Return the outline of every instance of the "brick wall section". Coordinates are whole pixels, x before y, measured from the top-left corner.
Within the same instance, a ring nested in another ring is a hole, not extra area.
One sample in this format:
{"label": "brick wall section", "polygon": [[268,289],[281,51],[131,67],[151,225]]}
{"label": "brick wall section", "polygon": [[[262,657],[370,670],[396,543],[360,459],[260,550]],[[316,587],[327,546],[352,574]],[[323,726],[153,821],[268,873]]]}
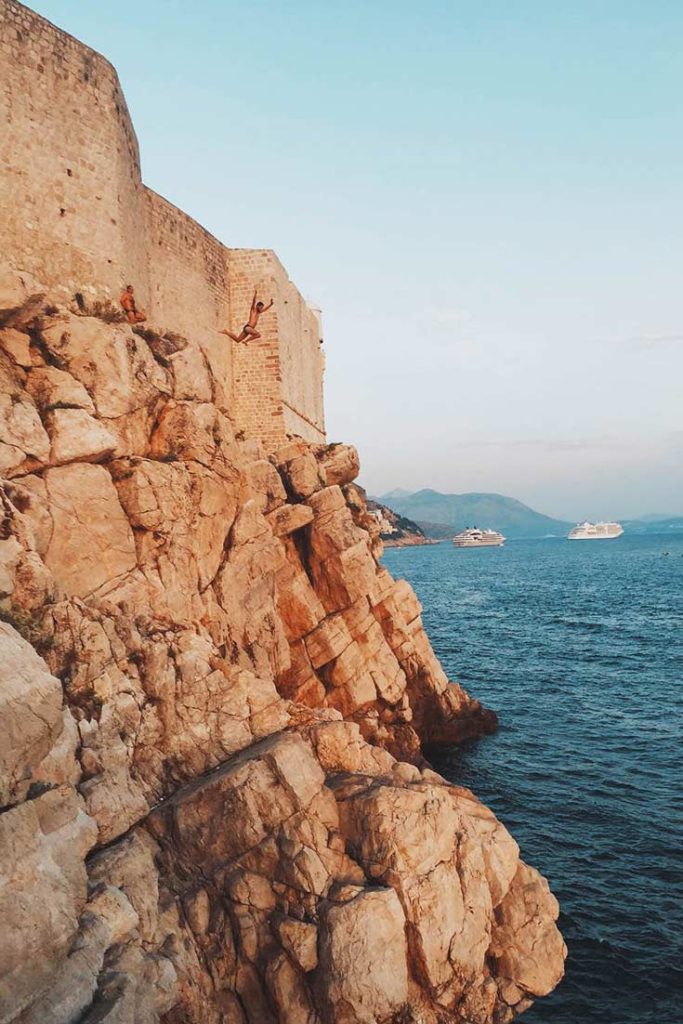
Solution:
{"label": "brick wall section", "polygon": [[150,291],[148,307],[153,318],[165,317],[173,322],[176,329],[182,333],[190,333],[196,325],[198,312],[206,322],[205,326],[214,329],[225,326],[228,296],[229,250],[195,221],[150,189],[145,189],[148,243],[150,254]]}
{"label": "brick wall section", "polygon": [[[180,358],[188,397],[201,395],[207,362],[218,385],[217,399],[246,436],[259,437],[271,448],[293,433],[315,441],[325,440],[322,381],[324,361],[320,346],[320,324],[271,250],[229,249],[191,218],[142,184],[137,140],[116,72],[106,59],[14,0],[0,0],[0,259],[34,275],[57,298],[69,301],[78,290],[90,298],[117,298],[124,284],[134,283],[139,306],[147,309],[152,325],[182,333],[192,344]],[[267,300],[272,294],[276,307],[261,319],[262,340],[238,347],[217,331],[228,324],[235,333],[247,318],[255,284]]]}
{"label": "brick wall section", "polygon": [[140,177],[138,144],[115,70],[103,57],[13,0],[2,0],[0,7],[0,153],[3,256],[56,291],[72,294],[76,291],[116,295],[125,276],[133,278],[145,292],[148,284],[144,233],[138,229],[144,217],[144,195]]}
{"label": "brick wall section", "polygon": [[[267,447],[276,447],[286,436],[281,393],[281,377],[278,335],[278,311],[274,308],[261,316],[258,329],[262,337],[255,341],[233,345],[233,399],[234,419],[246,437],[259,437]],[[264,250],[235,250],[230,252],[230,330],[237,335],[247,320],[255,288],[266,303],[275,290],[270,251]]]}
{"label": "brick wall section", "polygon": [[310,307],[289,279],[285,270],[276,255],[271,253],[274,266],[273,274],[276,284],[276,298],[282,386],[282,397],[286,430],[290,433],[296,433],[311,441],[324,441],[323,379],[324,369],[324,358],[321,345],[322,336],[320,319]]}
{"label": "brick wall section", "polygon": [[296,434],[310,441],[321,442],[325,440],[323,404],[323,378],[324,360],[320,343],[320,322],[292,283],[275,253],[270,250],[234,250],[230,251],[230,291],[231,331],[237,334],[246,321],[255,289],[266,304],[272,298],[275,304],[259,321],[260,339],[234,346],[234,388],[235,418],[247,436],[261,437],[266,443],[276,444],[287,434]]}
{"label": "brick wall section", "polygon": [[216,380],[224,382],[225,401],[221,402],[232,415],[233,343],[217,332],[226,326],[229,315],[229,250],[198,223],[150,189],[146,188],[147,240],[149,252],[150,289],[147,297],[141,296],[141,304],[146,306],[151,322],[170,328],[197,343],[210,364]]}

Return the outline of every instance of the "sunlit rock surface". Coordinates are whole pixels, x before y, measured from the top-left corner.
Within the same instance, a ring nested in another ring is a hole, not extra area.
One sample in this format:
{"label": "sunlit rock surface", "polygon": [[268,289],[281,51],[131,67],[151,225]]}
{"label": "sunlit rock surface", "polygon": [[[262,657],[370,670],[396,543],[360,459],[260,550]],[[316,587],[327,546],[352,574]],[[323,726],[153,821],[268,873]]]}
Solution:
{"label": "sunlit rock surface", "polygon": [[353,481],[359,469],[357,452],[348,445],[314,446],[295,439],[274,453],[237,438],[215,382],[188,374],[194,344],[162,354],[132,330],[48,306],[38,285],[10,272],[0,273],[0,610],[0,766],[3,935],[0,939],[0,1022],[196,1022],[236,1024],[395,1022],[503,1024],[559,982],[566,950],[555,924],[558,907],[543,878],[522,863],[514,840],[472,793],[447,784],[424,764],[420,742],[450,742],[494,728],[496,719],[443,674],[422,627],[420,606],[411,588],[380,568],[378,527]]}

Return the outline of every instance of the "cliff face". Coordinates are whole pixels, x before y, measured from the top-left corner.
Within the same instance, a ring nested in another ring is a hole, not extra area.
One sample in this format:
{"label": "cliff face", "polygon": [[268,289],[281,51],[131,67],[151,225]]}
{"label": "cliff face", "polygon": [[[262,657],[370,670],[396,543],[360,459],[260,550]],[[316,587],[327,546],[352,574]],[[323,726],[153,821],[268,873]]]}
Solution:
{"label": "cliff face", "polygon": [[515,840],[469,791],[447,784],[421,760],[420,741],[453,741],[494,727],[494,717],[446,678],[428,643],[415,594],[380,567],[378,528],[355,484],[358,456],[349,445],[317,446],[294,440],[267,457],[258,443],[236,438],[222,386],[193,340],[131,329],[50,306],[36,283],[9,270],[0,276],[0,617],[0,846],[4,883],[0,898],[5,929],[0,945],[0,1022],[199,1022],[232,1024],[506,1022],[559,982],[565,949],[555,924],[557,905],[541,875],[521,862]]}

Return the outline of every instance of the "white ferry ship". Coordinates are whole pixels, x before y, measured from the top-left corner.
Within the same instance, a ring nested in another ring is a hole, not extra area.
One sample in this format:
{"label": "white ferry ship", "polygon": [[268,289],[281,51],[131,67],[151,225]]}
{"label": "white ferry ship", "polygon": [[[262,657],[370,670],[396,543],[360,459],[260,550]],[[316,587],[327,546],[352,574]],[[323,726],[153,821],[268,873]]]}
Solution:
{"label": "white ferry ship", "polygon": [[453,538],[453,544],[458,547],[502,546],[506,538],[500,533],[490,529],[480,529],[475,527],[471,527],[464,530]]}
{"label": "white ferry ship", "polygon": [[575,540],[612,539],[623,535],[623,527],[618,522],[599,522],[595,524],[587,521],[576,526],[568,535],[568,539]]}

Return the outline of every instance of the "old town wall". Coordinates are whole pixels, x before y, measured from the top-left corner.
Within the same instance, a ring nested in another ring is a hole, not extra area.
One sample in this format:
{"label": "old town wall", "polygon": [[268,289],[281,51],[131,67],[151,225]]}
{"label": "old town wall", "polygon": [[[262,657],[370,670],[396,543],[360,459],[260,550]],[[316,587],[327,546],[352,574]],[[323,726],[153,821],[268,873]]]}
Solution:
{"label": "old town wall", "polygon": [[[108,299],[116,303],[123,285],[134,282],[138,299],[155,327],[194,337],[221,388],[224,402],[238,429],[273,446],[295,433],[311,441],[324,441],[323,361],[319,320],[296,289],[274,253],[267,250],[235,250],[224,245],[199,224],[142,183],[137,139],[116,71],[105,58],[14,0],[0,0],[0,196],[3,212],[0,240],[3,257],[15,268],[29,273],[61,301],[68,302],[79,292],[88,304]],[[267,299],[271,293],[276,305],[263,321],[262,340],[237,349],[219,330],[230,324],[233,331],[245,321],[255,286]]]}

